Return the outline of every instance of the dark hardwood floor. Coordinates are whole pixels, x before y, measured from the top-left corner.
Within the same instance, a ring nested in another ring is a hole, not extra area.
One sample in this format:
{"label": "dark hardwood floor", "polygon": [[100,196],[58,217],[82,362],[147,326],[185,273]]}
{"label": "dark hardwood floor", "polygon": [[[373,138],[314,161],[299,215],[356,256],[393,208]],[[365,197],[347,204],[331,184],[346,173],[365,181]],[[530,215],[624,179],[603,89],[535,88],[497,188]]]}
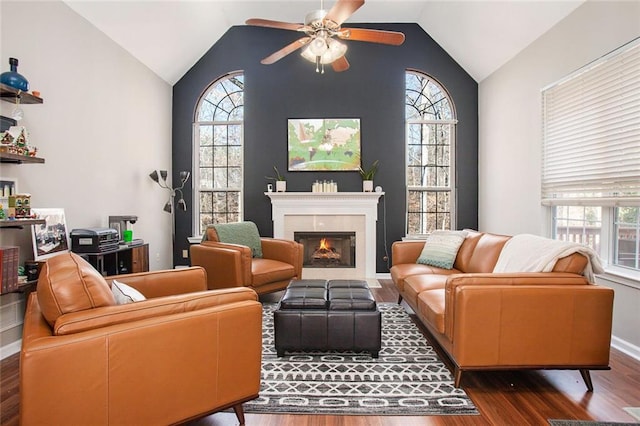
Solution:
{"label": "dark hardwood floor", "polygon": [[[592,394],[587,391],[578,371],[548,370],[501,372],[467,372],[463,377],[462,386],[480,412],[478,416],[386,416],[268,415],[246,414],[246,424],[261,426],[318,426],[322,425],[349,426],[478,425],[548,425],[547,419],[593,420],[631,423],[639,421],[624,411],[623,407],[640,407],[640,362],[612,348],[610,371],[595,371],[591,373],[595,390]],[[2,425],[19,425],[19,355],[17,354],[0,361],[1,390],[0,395],[0,420]],[[224,412],[211,415],[189,423],[190,426],[219,426],[236,425],[237,421],[233,413]],[[390,280],[381,280],[382,288],[372,289],[379,302],[395,302],[398,294]],[[276,302],[282,294],[277,293],[263,297],[263,302]],[[450,366],[449,360],[443,360]]]}

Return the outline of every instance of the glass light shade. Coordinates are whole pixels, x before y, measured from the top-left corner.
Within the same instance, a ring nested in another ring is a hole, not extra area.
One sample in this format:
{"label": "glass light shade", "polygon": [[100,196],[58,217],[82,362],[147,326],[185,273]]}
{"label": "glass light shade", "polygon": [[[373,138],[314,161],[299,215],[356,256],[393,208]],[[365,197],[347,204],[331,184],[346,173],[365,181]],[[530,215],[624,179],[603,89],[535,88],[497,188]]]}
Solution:
{"label": "glass light shade", "polygon": [[165,205],[163,209],[166,212],[170,213],[172,212],[172,208],[171,201],[168,201]]}
{"label": "glass light shade", "polygon": [[179,209],[183,211],[187,211],[187,206],[185,200],[182,198],[181,197],[178,201],[178,205],[177,205]]}
{"label": "glass light shade", "polygon": [[309,51],[315,56],[322,56],[329,48],[329,47],[325,38],[321,37],[316,37],[309,45]]}
{"label": "glass light shade", "polygon": [[153,171],[153,172],[149,174],[149,177],[154,181],[157,183],[159,182],[159,178],[158,174],[156,170]]}
{"label": "glass light shade", "polygon": [[[317,57],[320,57],[320,64],[329,64],[333,62],[344,55],[347,51],[347,47],[345,44],[333,39],[334,38],[330,38],[325,41],[327,41],[328,49],[321,55],[315,55],[311,47],[311,44],[302,50],[301,55],[306,59],[311,62],[316,63]],[[312,42],[313,44],[317,39]]]}
{"label": "glass light shade", "polygon": [[168,174],[166,170],[160,170],[160,175],[165,182],[167,178],[167,174]]}

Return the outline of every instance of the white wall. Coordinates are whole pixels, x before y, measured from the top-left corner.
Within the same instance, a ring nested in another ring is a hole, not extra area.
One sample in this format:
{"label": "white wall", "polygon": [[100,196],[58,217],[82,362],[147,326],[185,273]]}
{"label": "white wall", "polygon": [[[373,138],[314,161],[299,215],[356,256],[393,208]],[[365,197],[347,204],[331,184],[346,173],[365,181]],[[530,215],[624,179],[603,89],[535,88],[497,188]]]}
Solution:
{"label": "white wall", "polygon": [[640,35],[640,1],[616,2],[588,1],[532,44],[513,59],[479,84],[479,228],[484,231],[508,234],[524,233],[545,234],[549,228],[540,200],[541,130],[541,89]]}
{"label": "white wall", "polygon": [[[133,226],[134,236],[150,243],[150,268],[155,269],[172,267],[170,215],[162,211],[168,195],[147,176],[155,168],[171,169],[171,105],[172,87],[59,0],[50,2],[1,1],[1,70],[8,71],[8,57],[17,57],[20,62],[18,71],[29,80],[31,90],[39,90],[45,102],[41,105],[23,105],[25,117],[19,124],[27,126],[33,145],[38,146],[38,155],[47,161],[42,165],[2,165],[0,176],[17,177],[20,192],[31,193],[33,207],[64,207],[68,229],[91,227],[107,227],[109,215],[136,214],[140,220]],[[0,102],[2,115],[9,116],[14,106],[6,102]]]}
{"label": "white wall", "polygon": [[[541,206],[540,187],[541,143],[541,89],[624,44],[640,36],[640,2],[588,1],[581,6],[505,65],[479,84],[479,230],[506,234],[527,233],[550,235],[550,222],[547,210]],[[615,342],[640,358],[640,297],[639,282],[628,285],[602,280],[602,284],[613,287],[615,291],[613,335]]]}
{"label": "white wall", "polygon": [[[45,164],[1,164],[0,176],[18,178],[18,191],[31,193],[33,207],[61,207],[65,209],[68,229],[108,226],[108,215],[135,214],[140,220],[133,226],[134,237],[143,239],[150,244],[150,269],[171,268],[171,230],[170,215],[161,210],[169,195],[147,176],[154,169],[171,169],[171,109],[172,87],[60,1],[1,1],[0,5],[1,23],[0,38],[0,69],[7,72],[9,56],[20,60],[18,71],[30,81],[30,89],[40,91],[45,103],[41,105],[23,105],[25,117],[19,124],[27,127],[33,145],[38,146],[38,156],[45,158]],[[14,294],[0,296],[0,311],[3,321],[0,331],[0,350],[2,357],[19,350],[24,297]],[[23,261],[31,250],[28,231],[5,229],[0,231],[0,245],[20,245]],[[0,114],[10,117],[13,105],[0,101]]]}

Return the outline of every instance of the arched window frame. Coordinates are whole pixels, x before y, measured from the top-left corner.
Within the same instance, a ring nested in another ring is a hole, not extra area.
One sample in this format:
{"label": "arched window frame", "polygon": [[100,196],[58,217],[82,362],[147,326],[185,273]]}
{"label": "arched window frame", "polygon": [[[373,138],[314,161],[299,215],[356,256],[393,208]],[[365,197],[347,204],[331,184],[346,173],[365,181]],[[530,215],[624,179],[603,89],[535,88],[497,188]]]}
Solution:
{"label": "arched window frame", "polygon": [[405,143],[406,155],[406,234],[415,236],[427,234],[438,229],[456,229],[455,157],[457,120],[453,100],[444,86],[431,76],[417,70],[406,70],[405,97],[406,137]]}
{"label": "arched window frame", "polygon": [[244,142],[243,138],[244,122],[244,74],[240,70],[222,76],[210,84],[198,101],[195,111],[193,129],[193,158],[194,192],[193,197],[194,213],[193,228],[194,235],[201,235],[209,224],[235,222],[243,220],[243,191],[244,159],[243,152]]}

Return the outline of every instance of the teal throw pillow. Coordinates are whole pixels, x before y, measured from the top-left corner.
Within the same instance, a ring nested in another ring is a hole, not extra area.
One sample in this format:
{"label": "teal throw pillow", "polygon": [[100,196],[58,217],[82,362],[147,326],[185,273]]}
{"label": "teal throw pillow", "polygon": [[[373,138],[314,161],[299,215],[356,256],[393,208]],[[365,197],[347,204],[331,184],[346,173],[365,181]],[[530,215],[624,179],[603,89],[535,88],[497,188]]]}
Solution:
{"label": "teal throw pillow", "polygon": [[459,249],[465,239],[467,233],[464,231],[433,231],[427,238],[423,249],[416,263],[429,265],[445,269],[452,269]]}
{"label": "teal throw pillow", "polygon": [[263,256],[260,237],[258,229],[254,222],[247,221],[245,222],[241,222],[209,225],[214,228],[218,236],[218,240],[223,243],[237,244],[247,246],[251,249],[253,258],[262,258]]}

